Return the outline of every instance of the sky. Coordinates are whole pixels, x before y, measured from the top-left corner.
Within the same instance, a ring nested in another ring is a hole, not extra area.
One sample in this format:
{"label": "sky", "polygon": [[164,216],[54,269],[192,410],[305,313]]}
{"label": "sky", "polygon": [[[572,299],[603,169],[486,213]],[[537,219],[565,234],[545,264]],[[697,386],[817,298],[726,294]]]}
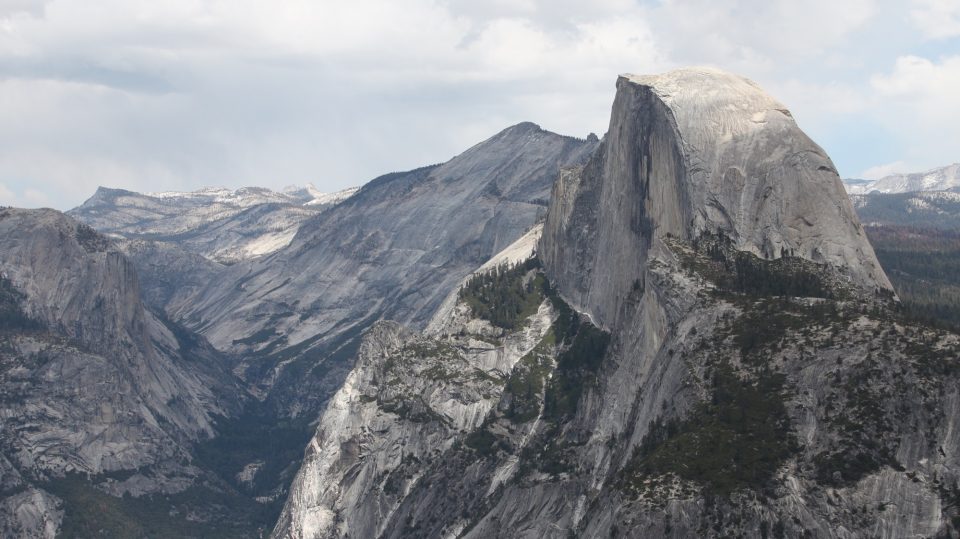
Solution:
{"label": "sky", "polygon": [[877,178],[893,172],[920,171],[960,160],[960,0],[649,0],[335,0],[0,0],[0,205],[68,209],[81,203],[101,185],[144,192],[253,185],[274,188],[311,183],[325,192],[361,184],[381,174],[444,161],[513,124],[530,120],[549,130],[578,137],[606,132],[618,73],[658,73],[686,65],[710,65],[752,78],[789,108],[803,130],[828,151],[843,177]]}

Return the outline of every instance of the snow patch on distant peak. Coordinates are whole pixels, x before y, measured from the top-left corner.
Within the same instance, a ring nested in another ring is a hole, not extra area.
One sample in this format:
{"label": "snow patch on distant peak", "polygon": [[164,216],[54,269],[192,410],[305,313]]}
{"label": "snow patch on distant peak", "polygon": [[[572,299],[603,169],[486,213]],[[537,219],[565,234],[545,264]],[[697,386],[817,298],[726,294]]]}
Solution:
{"label": "snow patch on distant peak", "polygon": [[223,187],[206,187],[193,191],[172,191],[148,192],[143,195],[156,199],[175,200],[203,200],[208,202],[233,206],[246,207],[266,203],[279,203],[302,204],[308,206],[337,204],[348,198],[358,191],[360,187],[353,187],[330,193],[321,191],[309,183],[304,186],[289,185],[280,191],[273,191],[267,188],[257,187],[244,187],[233,190]]}
{"label": "snow patch on distant peak", "polygon": [[224,196],[232,194],[234,192],[224,187],[204,187],[200,189],[192,191],[174,191],[146,192],[144,195],[156,198],[193,198],[215,196]]}
{"label": "snow patch on distant peak", "polygon": [[960,187],[960,162],[954,164],[917,173],[900,173],[888,175],[874,181],[844,180],[844,186],[849,194],[868,194],[872,193],[891,194],[922,191],[943,191]]}
{"label": "snow patch on distant peak", "polygon": [[313,197],[311,201],[307,202],[306,205],[337,204],[345,200],[350,197],[358,191],[360,187],[353,187],[330,193],[326,193],[320,192],[314,188],[311,190],[311,186],[308,185],[308,189]]}
{"label": "snow patch on distant peak", "polygon": [[255,187],[243,187],[233,190],[222,187],[207,187],[192,191],[170,191],[145,193],[145,196],[158,199],[200,200],[232,206],[245,207],[266,203],[297,203],[296,199],[290,195],[273,191],[267,188]]}

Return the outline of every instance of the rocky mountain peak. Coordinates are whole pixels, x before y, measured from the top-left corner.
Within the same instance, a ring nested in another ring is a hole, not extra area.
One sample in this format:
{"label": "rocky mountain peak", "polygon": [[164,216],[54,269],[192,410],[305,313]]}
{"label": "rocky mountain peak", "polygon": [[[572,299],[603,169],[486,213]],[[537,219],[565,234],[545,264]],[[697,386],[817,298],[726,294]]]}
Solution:
{"label": "rocky mountain peak", "polygon": [[866,290],[890,289],[890,284],[877,261],[828,155],[801,131],[786,108],[750,80],[711,68],[688,68],[652,76],[624,75],[619,78],[608,132],[600,149],[584,167],[564,170],[555,186],[541,247],[545,269],[571,301],[605,324],[614,318],[622,292],[641,279],[650,249],[667,236],[692,241],[706,234],[728,237],[736,250],[749,252],[768,260],[788,254],[837,268],[855,285]]}
{"label": "rocky mountain peak", "polygon": [[524,121],[509,127],[501,131],[500,135],[513,134],[517,134],[543,131],[543,129],[536,123],[528,121]]}

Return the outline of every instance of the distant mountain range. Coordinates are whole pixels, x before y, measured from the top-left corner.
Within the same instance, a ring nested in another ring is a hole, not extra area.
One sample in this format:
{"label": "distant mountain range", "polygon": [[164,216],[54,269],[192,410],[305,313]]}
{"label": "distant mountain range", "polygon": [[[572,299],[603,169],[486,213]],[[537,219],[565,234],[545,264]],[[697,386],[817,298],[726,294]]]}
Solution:
{"label": "distant mountain range", "polygon": [[858,214],[864,225],[883,226],[906,226],[930,228],[960,230],[960,193],[951,191],[922,191],[890,194],[873,193],[865,195],[851,195],[851,199]]}
{"label": "distant mountain range", "polygon": [[310,184],[304,187],[291,187],[279,192],[257,187],[247,187],[235,190],[223,188],[207,188],[190,192],[163,192],[143,194],[120,189],[99,188],[96,193],[79,207],[66,213],[106,234],[127,239],[157,241],[171,243],[220,263],[229,264],[269,254],[287,245],[303,221],[343,201],[356,192],[356,187],[333,193],[322,193]]}
{"label": "distant mountain range", "polygon": [[917,173],[901,173],[889,175],[877,180],[853,179],[843,179],[844,186],[849,194],[854,195],[875,193],[890,194],[923,191],[939,191],[957,189],[960,185],[960,163],[955,163],[950,165]]}
{"label": "distant mountain range", "polygon": [[891,175],[876,181],[856,179],[844,180],[845,187],[879,260],[895,288],[904,309],[911,317],[932,325],[951,328],[960,327],[960,186],[960,165],[954,164],[920,173]]}

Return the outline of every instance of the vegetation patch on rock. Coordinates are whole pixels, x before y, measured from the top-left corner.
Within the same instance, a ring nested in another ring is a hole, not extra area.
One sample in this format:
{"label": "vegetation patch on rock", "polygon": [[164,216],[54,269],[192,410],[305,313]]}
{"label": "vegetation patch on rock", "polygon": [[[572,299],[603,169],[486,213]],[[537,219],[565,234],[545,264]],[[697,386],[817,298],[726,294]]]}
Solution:
{"label": "vegetation patch on rock", "polygon": [[515,330],[530,316],[536,312],[546,293],[546,281],[542,274],[534,271],[540,266],[536,258],[532,258],[515,265],[501,265],[488,272],[482,272],[469,279],[460,291],[460,299],[470,306],[474,316],[487,320],[494,326],[507,330]]}
{"label": "vegetation patch on rock", "polygon": [[42,328],[42,324],[25,313],[22,307],[23,301],[27,298],[24,294],[16,288],[10,280],[0,276],[0,331],[19,331],[38,330]]}
{"label": "vegetation patch on rock", "polygon": [[786,459],[798,451],[798,447],[782,396],[784,376],[768,371],[752,380],[741,377],[728,364],[722,364],[713,369],[710,398],[696,405],[685,420],[655,421],[627,468],[627,488],[636,492],[643,491],[644,482],[655,476],[671,475],[700,484],[716,494],[727,495],[735,490],[748,489],[760,490],[769,485],[776,472]]}

